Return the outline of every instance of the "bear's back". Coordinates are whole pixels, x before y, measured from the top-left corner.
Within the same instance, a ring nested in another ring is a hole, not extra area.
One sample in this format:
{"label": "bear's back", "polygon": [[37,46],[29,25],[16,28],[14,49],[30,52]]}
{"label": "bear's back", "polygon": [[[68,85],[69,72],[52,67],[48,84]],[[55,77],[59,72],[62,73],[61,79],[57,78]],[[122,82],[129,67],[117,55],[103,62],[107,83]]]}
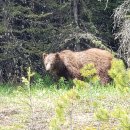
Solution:
{"label": "bear's back", "polygon": [[77,52],[69,50],[65,50],[60,52],[60,56],[62,60],[67,59],[71,61],[71,62],[75,62],[79,64],[83,64],[91,62],[98,62],[98,63],[106,61],[111,61],[113,57],[113,55],[109,52],[105,50],[103,50],[96,48],[90,48],[92,49],[88,49],[83,51],[77,51]]}
{"label": "bear's back", "polygon": [[109,52],[108,51],[96,48],[92,48],[85,51],[88,53],[91,53],[99,55],[110,58],[113,58],[113,55]]}
{"label": "bear's back", "polygon": [[93,49],[89,49],[84,51],[79,52],[75,52],[75,55],[78,65],[83,67],[85,64],[94,63],[96,67],[97,66],[99,68],[106,68],[110,66],[111,62],[112,58],[113,60],[113,55],[109,52],[108,51],[95,48],[91,48]]}

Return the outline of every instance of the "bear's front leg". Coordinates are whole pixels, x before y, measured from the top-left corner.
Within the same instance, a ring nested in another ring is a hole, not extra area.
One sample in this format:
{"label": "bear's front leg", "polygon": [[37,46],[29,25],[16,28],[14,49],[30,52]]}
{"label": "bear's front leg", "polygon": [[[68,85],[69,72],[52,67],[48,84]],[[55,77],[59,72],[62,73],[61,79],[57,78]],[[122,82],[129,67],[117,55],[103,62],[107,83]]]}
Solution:
{"label": "bear's front leg", "polygon": [[66,66],[68,72],[68,76],[73,79],[75,78],[80,79],[81,79],[81,75],[79,70],[76,68],[70,65]]}

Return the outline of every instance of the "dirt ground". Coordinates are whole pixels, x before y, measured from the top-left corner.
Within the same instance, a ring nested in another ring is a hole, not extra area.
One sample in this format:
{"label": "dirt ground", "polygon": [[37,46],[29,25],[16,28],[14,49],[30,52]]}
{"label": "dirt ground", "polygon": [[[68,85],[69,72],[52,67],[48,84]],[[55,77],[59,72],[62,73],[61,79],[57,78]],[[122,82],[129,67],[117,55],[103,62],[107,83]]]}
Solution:
{"label": "dirt ground", "polygon": [[[0,96],[0,130],[49,130],[49,124],[52,118],[54,117],[55,113],[55,100],[57,100],[58,96],[54,94],[52,95],[49,94],[45,95],[45,93],[39,92],[41,93],[38,92],[31,97],[31,100],[21,94],[15,95],[16,96],[10,95],[11,96],[4,95],[6,96]],[[84,96],[79,100],[74,103],[71,109],[72,113],[71,118],[70,117],[69,113],[66,113],[66,117],[69,125],[61,126],[61,130],[66,130],[70,129],[70,126],[74,130],[87,130],[91,129],[92,130],[99,129],[101,122],[97,121],[94,116],[94,111],[95,111],[91,103],[91,102],[95,100],[102,103],[103,105],[104,106],[110,110],[113,108],[113,107],[117,102],[122,105],[128,108],[130,108],[130,96],[124,99],[122,99],[116,95],[115,97],[115,94],[110,95],[106,94],[102,95],[98,95],[91,99],[88,99]],[[110,126],[105,125],[100,128],[101,129],[107,129],[105,130],[112,128],[118,124],[119,123],[115,120],[111,120],[110,122]],[[31,101],[31,105],[27,103]],[[70,124],[70,118],[72,122],[72,124]]]}

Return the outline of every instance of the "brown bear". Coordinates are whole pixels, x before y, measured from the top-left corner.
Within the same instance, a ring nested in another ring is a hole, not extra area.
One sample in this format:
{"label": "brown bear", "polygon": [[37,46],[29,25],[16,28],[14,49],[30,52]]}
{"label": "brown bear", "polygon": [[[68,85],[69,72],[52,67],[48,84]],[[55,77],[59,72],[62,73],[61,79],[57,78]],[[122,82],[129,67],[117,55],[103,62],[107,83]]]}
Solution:
{"label": "brown bear", "polygon": [[109,76],[107,71],[111,68],[111,61],[113,57],[112,54],[105,50],[103,50],[95,48],[92,48],[87,50],[78,52],[74,52],[70,50],[65,50],[60,52],[47,54],[45,53],[43,53],[43,59],[46,71],[51,71],[51,72],[56,74],[59,77],[64,77],[67,79],[71,78],[72,79],[76,78],[78,79],[82,79],[80,72],[80,70],[83,66],[87,64],[92,63],[94,64],[97,71],[98,76],[99,75],[101,83],[104,84],[108,83],[110,80]]}

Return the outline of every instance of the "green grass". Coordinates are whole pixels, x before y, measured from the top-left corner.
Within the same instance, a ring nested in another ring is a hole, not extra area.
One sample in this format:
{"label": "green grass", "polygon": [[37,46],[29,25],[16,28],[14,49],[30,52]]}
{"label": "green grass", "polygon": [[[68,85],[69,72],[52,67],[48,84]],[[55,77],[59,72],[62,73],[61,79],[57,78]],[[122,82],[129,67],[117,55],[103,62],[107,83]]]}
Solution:
{"label": "green grass", "polygon": [[[38,130],[42,129],[47,130],[49,129],[49,124],[55,113],[54,114],[55,108],[55,103],[60,96],[67,92],[72,88],[71,85],[73,85],[67,82],[65,84],[62,78],[57,84],[53,82],[49,78],[49,77],[44,78],[46,79],[37,78],[36,82],[31,85],[31,98],[29,97],[28,92],[28,91],[25,86],[21,87],[19,86],[15,86],[8,84],[6,84],[0,85],[0,117],[1,115],[0,122],[0,130],[23,130],[31,128]],[[92,104],[93,100],[94,101],[102,105],[110,110],[116,105],[120,105],[130,110],[130,94],[127,95],[127,98],[122,98],[122,96],[114,87],[114,85],[109,85],[105,87],[104,86],[94,85],[96,86],[91,86],[91,88],[86,88],[79,90],[78,91],[80,98],[76,103],[76,104],[73,109],[73,126],[75,130],[86,130],[87,127],[91,127],[89,128],[96,127],[97,129],[99,123],[94,117],[94,112]],[[32,103],[30,108],[30,98]],[[117,125],[114,121],[113,126]],[[32,120],[29,118],[32,117]],[[106,126],[102,126],[102,128],[104,127]],[[33,109],[33,114],[32,112]]]}

